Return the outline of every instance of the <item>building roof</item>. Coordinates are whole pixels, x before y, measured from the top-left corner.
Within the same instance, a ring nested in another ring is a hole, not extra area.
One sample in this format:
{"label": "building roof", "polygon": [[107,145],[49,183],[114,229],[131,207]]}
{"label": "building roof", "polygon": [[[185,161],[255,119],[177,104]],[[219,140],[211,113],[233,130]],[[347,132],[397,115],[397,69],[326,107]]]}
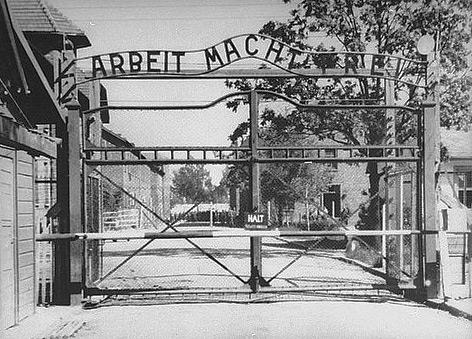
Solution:
{"label": "building roof", "polygon": [[[136,147],[135,144],[130,142],[123,136],[119,134],[114,132],[107,128],[102,126],[102,138],[117,147],[125,147],[132,148]],[[148,167],[154,172],[162,176],[165,174],[163,170],[162,166],[157,165],[153,164],[148,164]],[[132,151],[132,155],[133,154],[139,159],[147,159],[140,151]]]}
{"label": "building roof", "polygon": [[[16,21],[10,19],[8,4],[5,0],[0,0],[0,14],[1,18],[0,23],[0,43],[10,45],[8,48],[0,48],[1,65],[9,67],[0,67],[0,74],[2,93],[10,103],[10,111],[15,119],[23,124],[28,128],[40,123],[65,123],[65,111],[59,106],[47,79],[36,58],[27,40],[22,31],[18,27]],[[25,75],[24,84],[20,84],[20,81],[15,73],[21,72]],[[9,39],[3,39],[5,34],[9,35]],[[15,50],[17,53],[9,53],[10,50]]]}
{"label": "building roof", "polygon": [[448,150],[449,156],[451,158],[472,158],[472,130],[468,131],[460,131],[449,129],[441,128],[441,141]]}
{"label": "building roof", "polygon": [[54,32],[70,34],[85,34],[67,18],[63,14],[53,7],[49,5],[42,0],[8,0],[9,7],[19,26],[23,31],[38,32]]}
{"label": "building roof", "polygon": [[7,0],[12,15],[16,21],[20,29],[27,34],[30,33],[42,33],[64,35],[69,37],[77,48],[90,46],[90,43],[81,29],[75,25],[57,9],[47,3],[43,0]]}

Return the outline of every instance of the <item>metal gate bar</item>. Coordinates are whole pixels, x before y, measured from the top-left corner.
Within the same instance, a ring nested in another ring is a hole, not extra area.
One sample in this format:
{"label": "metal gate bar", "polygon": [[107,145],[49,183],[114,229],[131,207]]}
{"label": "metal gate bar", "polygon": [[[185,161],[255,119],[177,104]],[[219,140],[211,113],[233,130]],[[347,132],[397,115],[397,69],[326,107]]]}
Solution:
{"label": "metal gate bar", "polygon": [[[284,230],[269,230],[265,231],[253,230],[205,230],[203,231],[189,231],[167,232],[163,233],[159,232],[136,232],[135,234],[121,235],[112,235],[108,233],[70,233],[38,234],[35,240],[40,242],[45,241],[67,240],[71,241],[104,240],[116,241],[121,240],[164,239],[212,238],[276,237],[309,237],[332,236],[343,236],[350,237],[359,236],[406,235],[436,235],[440,231],[434,230],[389,230],[385,231],[377,230],[368,230],[322,231],[306,231]],[[471,233],[469,232],[460,232],[463,233]]]}
{"label": "metal gate bar", "polygon": [[[172,222],[165,220],[139,200],[121,187],[112,180],[98,170],[94,169],[96,172],[107,180],[113,185],[128,196],[134,200],[144,208],[147,210],[161,221],[165,223],[168,226],[158,233],[163,233],[167,231],[165,230],[171,229],[177,233],[181,233],[174,226],[177,222],[181,220],[196,207],[200,204],[200,202],[195,204],[178,219]],[[238,275],[231,270],[212,255],[199,246],[194,242],[187,238],[185,240],[197,249],[203,254],[216,263],[225,270],[237,279],[244,283],[248,283]],[[140,252],[151,243],[155,239],[152,239],[142,246],[117,266],[110,272],[99,280],[102,281],[121,267],[133,257]]]}
{"label": "metal gate bar", "polygon": [[269,283],[276,278],[282,273],[286,270],[302,257],[305,255],[318,244],[323,239],[318,239],[317,241],[310,246],[306,247],[306,248],[303,252],[298,254],[296,258],[295,258],[287,264],[280,270],[270,278],[267,281],[267,283]]}

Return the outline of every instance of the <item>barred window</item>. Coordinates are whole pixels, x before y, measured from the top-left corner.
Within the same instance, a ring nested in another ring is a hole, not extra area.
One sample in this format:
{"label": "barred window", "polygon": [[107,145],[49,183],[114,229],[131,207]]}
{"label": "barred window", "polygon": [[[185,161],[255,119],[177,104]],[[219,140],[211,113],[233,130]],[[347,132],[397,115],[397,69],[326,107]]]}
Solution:
{"label": "barred window", "polygon": [[[338,157],[337,156],[337,152],[336,149],[324,149],[325,157],[334,158]],[[336,162],[329,162],[331,163],[327,163],[327,165],[329,168],[333,170],[337,170],[338,168],[338,163]]]}
{"label": "barred window", "polygon": [[457,173],[458,177],[458,195],[460,202],[467,206],[468,208],[472,208],[472,172],[460,172],[462,173]]}

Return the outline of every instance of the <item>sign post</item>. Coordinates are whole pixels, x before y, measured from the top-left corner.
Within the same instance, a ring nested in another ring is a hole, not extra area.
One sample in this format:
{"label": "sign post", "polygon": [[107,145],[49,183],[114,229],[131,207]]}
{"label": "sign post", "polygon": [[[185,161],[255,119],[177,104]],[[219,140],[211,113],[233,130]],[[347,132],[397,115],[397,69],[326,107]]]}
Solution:
{"label": "sign post", "polygon": [[[259,188],[260,175],[258,157],[258,93],[253,89],[250,94],[250,145],[252,157],[250,164],[251,169],[250,184],[250,203],[249,205],[252,213],[248,213],[246,222],[250,217],[251,221],[259,220],[260,215],[259,211],[260,207],[260,186]],[[268,286],[267,282],[262,277],[262,244],[261,237],[251,237],[250,242],[251,271],[251,276],[249,280],[249,284],[253,292],[258,292],[261,285],[262,286]]]}

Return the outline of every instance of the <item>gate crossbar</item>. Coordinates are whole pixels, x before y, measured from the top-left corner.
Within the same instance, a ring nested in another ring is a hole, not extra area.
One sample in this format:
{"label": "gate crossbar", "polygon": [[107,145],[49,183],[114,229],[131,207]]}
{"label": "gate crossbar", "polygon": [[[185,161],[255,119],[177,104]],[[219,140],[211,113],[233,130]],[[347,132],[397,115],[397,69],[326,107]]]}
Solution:
{"label": "gate crossbar", "polygon": [[36,241],[55,241],[66,240],[70,241],[105,240],[115,241],[122,240],[163,239],[179,239],[202,238],[224,238],[279,237],[319,237],[338,236],[353,237],[373,236],[414,235],[426,235],[437,234],[439,231],[429,230],[388,230],[384,231],[378,230],[365,230],[361,231],[357,230],[329,231],[305,231],[283,230],[269,230],[265,231],[255,230],[212,230],[190,231],[177,231],[175,232],[136,232],[125,234],[95,233],[74,233],[52,234],[40,234],[36,235]]}
{"label": "gate crossbar", "polygon": [[[199,202],[194,205],[179,218],[172,222],[166,220],[161,217],[151,209],[138,199],[132,195],[112,180],[98,170],[94,169],[98,174],[107,180],[113,185],[124,193],[129,197],[134,200],[140,205],[144,208],[151,213],[161,221],[167,225],[163,230],[156,233],[159,234],[171,234],[169,233],[165,233],[168,229],[172,229],[176,234],[181,232],[173,226],[181,220],[196,207],[201,203]],[[231,270],[212,255],[199,246],[194,242],[187,237],[185,240],[197,249],[203,254],[213,261],[237,279],[244,283],[248,283],[238,275]],[[151,243],[155,239],[151,238],[151,240],[146,243],[128,257],[113,269],[104,276],[107,277],[121,267],[133,257],[136,255]],[[103,282],[104,277],[99,280]]]}
{"label": "gate crossbar", "polygon": [[[415,113],[419,113],[419,109],[417,107],[413,107],[402,105],[393,105],[363,104],[305,104],[297,101],[283,94],[267,90],[256,89],[255,92],[262,95],[271,96],[281,99],[301,109],[312,110],[316,110],[325,109],[329,110],[346,109],[383,109],[406,110]],[[199,105],[148,105],[144,106],[132,105],[110,105],[93,108],[82,112],[84,114],[89,114],[103,110],[137,110],[141,111],[174,110],[201,110],[210,108],[229,98],[237,96],[249,96],[252,91],[240,91],[238,92],[233,92],[222,96],[208,103]]]}

